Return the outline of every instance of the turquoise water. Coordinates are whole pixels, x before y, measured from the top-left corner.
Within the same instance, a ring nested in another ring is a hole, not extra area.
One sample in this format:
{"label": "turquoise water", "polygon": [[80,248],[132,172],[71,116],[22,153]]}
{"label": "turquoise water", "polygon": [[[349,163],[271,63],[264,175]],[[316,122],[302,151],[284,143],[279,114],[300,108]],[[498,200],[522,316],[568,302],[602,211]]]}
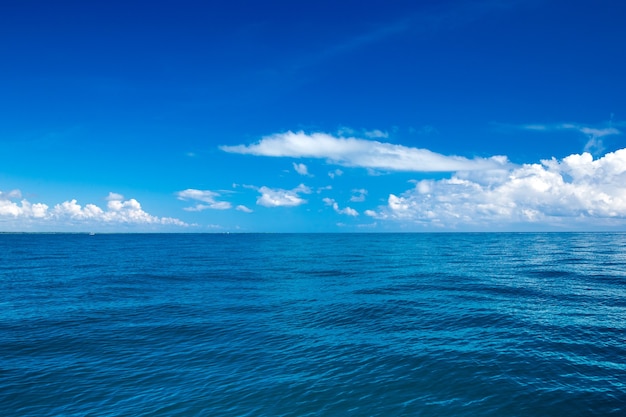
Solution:
{"label": "turquoise water", "polygon": [[626,415],[626,234],[465,234],[192,234],[156,235],[0,234],[0,416],[559,416]]}

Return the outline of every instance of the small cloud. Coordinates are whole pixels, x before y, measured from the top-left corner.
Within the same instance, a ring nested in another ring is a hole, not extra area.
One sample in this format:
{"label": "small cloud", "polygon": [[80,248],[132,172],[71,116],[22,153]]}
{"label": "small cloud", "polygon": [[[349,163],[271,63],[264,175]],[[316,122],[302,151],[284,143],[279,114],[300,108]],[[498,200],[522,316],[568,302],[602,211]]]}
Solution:
{"label": "small cloud", "polygon": [[548,126],[544,125],[536,124],[530,124],[526,125],[523,125],[522,128],[528,130],[540,131],[544,131],[549,130]]}
{"label": "small cloud", "polygon": [[352,190],[353,194],[350,200],[352,202],[361,202],[365,201],[368,191],[365,189],[354,189]]}
{"label": "small cloud", "polygon": [[345,127],[340,127],[337,132],[337,135],[340,137],[353,136],[357,134],[357,132],[355,129],[348,127],[343,126]]}
{"label": "small cloud", "polygon": [[329,186],[320,187],[317,189],[317,193],[319,194],[324,191],[327,191],[332,190],[332,186],[331,185],[327,185]]}
{"label": "small cloud", "polygon": [[8,193],[4,193],[0,191],[0,200],[3,200],[18,199],[22,198],[22,194],[20,190],[14,189],[16,190],[9,191]]}
{"label": "small cloud", "polygon": [[310,188],[302,184],[299,185],[299,186],[291,190],[278,189],[274,189],[264,186],[257,189],[262,195],[257,199],[257,204],[266,207],[295,207],[306,203],[307,201],[299,196],[300,193],[305,194],[310,194],[311,192]]}
{"label": "small cloud", "polygon": [[122,200],[124,199],[123,195],[117,193],[111,192],[110,192],[106,198],[107,201],[117,201]]}
{"label": "small cloud", "polygon": [[333,179],[336,177],[343,175],[343,171],[339,169],[335,169],[334,171],[330,171],[328,174],[331,179]]}
{"label": "small cloud", "polygon": [[334,210],[335,212],[339,214],[343,214],[355,217],[359,215],[359,213],[355,210],[349,207],[345,207],[344,209],[340,209],[337,202],[334,199],[330,198],[323,198],[322,200],[327,206],[331,206]]}
{"label": "small cloud", "polygon": [[380,131],[382,130],[375,130],[369,131],[365,131],[364,134],[365,137],[373,139],[384,138],[388,138],[389,136],[390,135],[386,132]]}
{"label": "small cloud", "polygon": [[367,229],[373,229],[377,227],[378,223],[376,222],[371,222],[373,223],[361,224],[355,225],[358,227],[356,228]]}
{"label": "small cloud", "polygon": [[310,176],[308,169],[306,165],[302,163],[293,163],[293,167],[296,172],[301,175],[306,176]]}
{"label": "small cloud", "polygon": [[361,131],[348,127],[343,126],[339,128],[337,132],[338,137],[348,137],[361,135],[365,137],[373,139],[382,138],[389,138],[389,133],[376,129],[372,130],[366,130],[362,129]]}
{"label": "small cloud", "polygon": [[187,190],[180,191],[176,193],[177,198],[184,201],[193,200],[201,202],[189,207],[183,209],[187,211],[202,211],[207,209],[226,210],[232,207],[231,203],[223,201],[217,201],[216,198],[220,197],[220,194],[216,192],[208,190],[186,189]]}
{"label": "small cloud", "polygon": [[238,205],[236,208],[236,210],[241,211],[247,213],[251,213],[254,211],[249,208],[243,205]]}

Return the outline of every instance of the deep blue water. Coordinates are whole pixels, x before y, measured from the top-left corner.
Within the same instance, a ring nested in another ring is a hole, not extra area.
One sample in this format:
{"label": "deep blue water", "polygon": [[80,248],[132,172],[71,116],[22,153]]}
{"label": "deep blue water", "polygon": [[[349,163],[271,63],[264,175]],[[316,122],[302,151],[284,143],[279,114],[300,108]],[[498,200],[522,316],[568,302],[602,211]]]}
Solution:
{"label": "deep blue water", "polygon": [[626,234],[220,234],[158,235],[0,234],[0,416],[558,416],[626,415]]}

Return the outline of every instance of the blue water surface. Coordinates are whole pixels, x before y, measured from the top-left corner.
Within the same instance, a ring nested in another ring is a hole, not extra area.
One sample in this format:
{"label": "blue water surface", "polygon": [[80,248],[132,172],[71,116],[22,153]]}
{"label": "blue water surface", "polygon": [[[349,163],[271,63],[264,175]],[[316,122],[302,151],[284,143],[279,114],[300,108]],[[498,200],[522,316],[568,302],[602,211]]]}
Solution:
{"label": "blue water surface", "polygon": [[626,415],[626,234],[611,233],[465,234],[68,234],[0,234],[0,416],[555,416]]}

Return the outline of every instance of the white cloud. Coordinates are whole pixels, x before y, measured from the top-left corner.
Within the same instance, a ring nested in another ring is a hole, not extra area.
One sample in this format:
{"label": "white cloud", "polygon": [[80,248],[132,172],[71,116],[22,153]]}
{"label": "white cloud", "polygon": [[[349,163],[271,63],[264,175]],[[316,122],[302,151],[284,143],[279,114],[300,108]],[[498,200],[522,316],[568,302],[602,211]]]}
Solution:
{"label": "white cloud", "polygon": [[352,190],[353,194],[350,200],[352,202],[361,202],[365,201],[368,191],[365,189],[354,189]]}
{"label": "white cloud", "polygon": [[4,200],[15,199],[23,198],[20,190],[13,190],[6,193],[0,191],[0,200]]}
{"label": "white cloud", "polygon": [[106,199],[108,201],[123,200],[123,195],[117,193],[111,192],[110,192]]}
{"label": "white cloud", "polygon": [[375,130],[369,131],[365,131],[364,134],[365,137],[373,139],[386,138],[390,137],[388,136],[390,135],[386,132],[380,131],[382,130]]}
{"label": "white cloud", "polygon": [[377,129],[371,130],[367,130],[363,129],[359,130],[344,126],[343,126],[338,129],[337,134],[339,137],[354,136],[358,136],[359,134],[367,138],[373,139],[384,138],[389,138],[389,133]]}
{"label": "white cloud", "polygon": [[334,171],[330,171],[328,174],[331,179],[334,179],[337,175],[337,177],[343,175],[343,171],[339,169],[335,169]]}
{"label": "white cloud", "polygon": [[187,211],[202,211],[208,209],[224,210],[229,209],[232,207],[231,203],[223,201],[218,201],[215,199],[221,195],[216,192],[208,190],[187,189],[182,191],[177,192],[176,195],[179,200],[195,200],[200,202],[193,206],[184,208]]}
{"label": "white cloud", "polygon": [[294,170],[299,174],[304,176],[308,176],[309,174],[308,169],[306,165],[302,163],[296,164],[297,163],[293,163]]}
{"label": "white cloud", "polygon": [[626,225],[626,149],[622,149],[595,160],[589,153],[571,155],[560,161],[555,159],[545,160],[538,164],[528,164],[498,172],[473,172],[457,173],[447,180],[423,180],[415,183],[415,187],[399,195],[389,194],[387,205],[376,211],[366,211],[366,215],[380,219],[390,219],[425,224],[439,225],[443,227],[474,226],[488,227],[492,225],[520,223],[570,226],[576,224],[583,226],[604,223],[611,220],[617,220]]}
{"label": "white cloud", "polygon": [[234,153],[279,157],[296,157],[321,158],[340,165],[352,167],[358,167],[396,171],[420,172],[472,170],[493,169],[507,164],[506,157],[498,156],[487,159],[481,158],[469,159],[458,156],[447,156],[432,152],[426,149],[414,148],[388,143],[351,137],[337,137],[324,133],[315,133],[293,132],[289,131],[262,138],[258,143],[250,145],[226,146],[219,147],[224,151]]}
{"label": "white cloud", "polygon": [[125,200],[121,194],[111,193],[107,196],[107,206],[105,210],[93,204],[88,204],[83,207],[74,199],[57,204],[51,209],[48,205],[41,203],[32,204],[23,198],[19,203],[12,201],[22,197],[18,189],[6,194],[0,192],[0,218],[11,218],[17,221],[31,220],[41,221],[50,226],[65,226],[78,223],[87,225],[99,223],[152,224],[184,226],[188,226],[188,224],[178,219],[167,217],[158,217],[145,212],[138,201],[134,199]]}
{"label": "white cloud", "polygon": [[317,193],[319,194],[325,191],[333,190],[331,185],[327,185],[327,186],[320,187],[317,189]]}
{"label": "white cloud", "polygon": [[49,206],[41,203],[32,204],[23,198],[19,203],[12,200],[21,199],[22,195],[20,190],[13,190],[7,193],[0,192],[0,218],[7,217],[16,219],[19,218],[32,218],[37,219],[46,217]]}
{"label": "white cloud", "polygon": [[345,207],[344,209],[340,209],[337,202],[334,199],[330,198],[323,198],[323,202],[327,205],[332,207],[337,214],[343,214],[351,216],[358,216],[359,214],[357,211],[349,207]]}
{"label": "white cloud", "polygon": [[257,205],[268,207],[282,207],[280,206],[291,207],[298,206],[306,203],[307,201],[299,196],[300,193],[306,194],[310,194],[311,192],[310,188],[302,184],[299,185],[299,186],[291,190],[278,189],[274,189],[264,186],[257,189],[262,195],[257,200]]}
{"label": "white cloud", "polygon": [[238,205],[236,208],[236,210],[241,211],[247,213],[251,213],[254,211],[249,208],[243,205]]}

